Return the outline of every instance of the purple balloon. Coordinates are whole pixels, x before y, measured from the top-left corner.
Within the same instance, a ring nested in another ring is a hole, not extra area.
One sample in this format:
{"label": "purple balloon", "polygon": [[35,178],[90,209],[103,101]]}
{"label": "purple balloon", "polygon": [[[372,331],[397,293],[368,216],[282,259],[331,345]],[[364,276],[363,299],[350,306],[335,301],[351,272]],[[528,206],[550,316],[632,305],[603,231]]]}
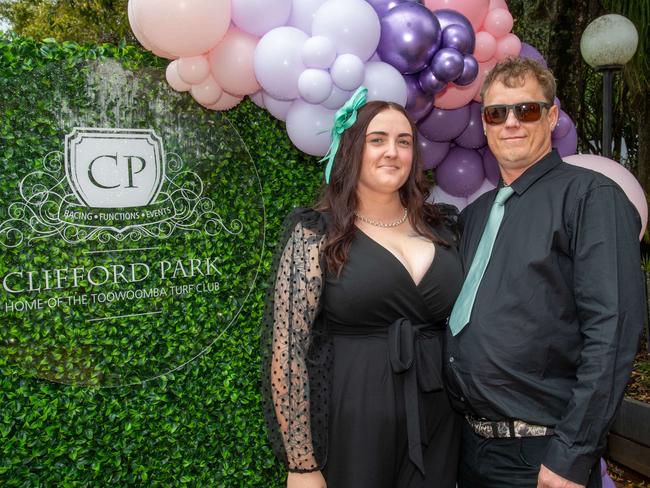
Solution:
{"label": "purple balloon", "polygon": [[572,126],[574,125],[570,117],[564,111],[560,110],[558,120],[556,125],[552,133],[552,138],[555,140],[560,139],[566,136],[569,132]]}
{"label": "purple balloon", "polygon": [[558,109],[561,109],[561,103],[558,97],[555,97],[554,100],[554,104],[558,106]]}
{"label": "purple balloon", "polygon": [[430,68],[426,68],[417,75],[419,84],[422,90],[426,93],[432,96],[446,88],[447,83],[440,80],[435,75]]}
{"label": "purple balloon", "polygon": [[449,26],[455,24],[465,27],[466,31],[470,33],[470,38],[469,53],[473,53],[475,46],[475,32],[469,20],[463,15],[455,10],[447,9],[440,9],[433,12],[440,24],[441,30],[443,30]]}
{"label": "purple balloon", "polygon": [[471,53],[470,48],[472,41],[473,31],[468,31],[465,26],[458,24],[451,24],[442,31],[441,43],[442,47],[453,48],[463,53]]}
{"label": "purple balloon", "polygon": [[544,58],[540,52],[535,48],[529,44],[522,42],[522,45],[519,57],[531,59],[538,62],[545,68],[547,68],[547,64]]}
{"label": "purple balloon", "polygon": [[407,2],[396,6],[388,11],[381,19],[381,34],[377,52],[383,61],[387,62],[404,74],[416,73],[427,67],[433,54],[438,48],[440,44],[441,32],[439,24],[432,12],[422,5],[417,3]]}
{"label": "purple balloon", "polygon": [[602,488],[616,488],[616,485],[611,478],[608,473],[607,469],[607,465],[604,459],[601,458],[600,464],[601,470],[601,476]]}
{"label": "purple balloon", "polygon": [[561,157],[563,157],[571,155],[576,154],[577,148],[577,140],[578,142],[577,132],[575,128],[572,123],[570,130],[564,137],[552,141],[553,147],[556,148]]}
{"label": "purple balloon", "polygon": [[483,166],[486,177],[493,185],[497,186],[501,177],[499,168],[498,163],[495,157],[492,152],[488,147],[483,156]]}
{"label": "purple balloon", "polygon": [[466,197],[478,190],[485,178],[481,156],[474,150],[458,147],[454,147],[449,152],[445,159],[436,170],[436,181],[441,188],[446,192],[454,196],[461,197]]}
{"label": "purple balloon", "polygon": [[481,104],[477,102],[471,102],[470,107],[470,118],[466,128],[454,141],[456,144],[462,147],[472,149],[477,149],[486,145],[487,144],[487,140],[483,130],[481,111]]}
{"label": "purple balloon", "polygon": [[430,140],[438,142],[447,142],[451,141],[460,135],[466,127],[469,121],[470,115],[469,105],[466,105],[456,109],[446,110],[435,107],[426,118],[418,123],[418,127],[423,135]]}
{"label": "purple balloon", "polygon": [[416,122],[428,115],[432,109],[434,100],[433,96],[428,95],[423,92],[418,81],[418,77],[414,75],[403,75],[407,88],[407,97],[406,110]]}
{"label": "purple balloon", "polygon": [[463,73],[464,63],[463,55],[457,50],[450,48],[442,48],[436,52],[431,61],[431,71],[435,74],[437,79],[446,82],[452,81],[458,78]]}
{"label": "purple balloon", "polygon": [[450,142],[436,142],[428,139],[420,133],[418,133],[418,144],[423,163],[423,170],[435,169],[444,159],[450,150]]}
{"label": "purple balloon", "polygon": [[386,12],[394,7],[403,3],[409,2],[416,3],[423,3],[419,0],[366,0],[373,8],[376,12],[380,20]]}
{"label": "purple balloon", "polygon": [[465,86],[471,84],[476,78],[478,74],[479,66],[477,60],[470,54],[466,54],[463,59],[463,69],[461,75],[453,82],[460,86]]}

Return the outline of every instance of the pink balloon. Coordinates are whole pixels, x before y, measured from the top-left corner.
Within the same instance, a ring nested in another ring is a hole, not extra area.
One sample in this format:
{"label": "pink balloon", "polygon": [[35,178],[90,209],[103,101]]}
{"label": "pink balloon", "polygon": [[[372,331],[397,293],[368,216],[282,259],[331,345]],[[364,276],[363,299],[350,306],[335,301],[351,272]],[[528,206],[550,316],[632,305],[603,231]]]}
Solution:
{"label": "pink balloon", "polygon": [[178,73],[178,60],[174,60],[167,66],[166,71],[166,79],[170,86],[176,91],[181,92],[189,91],[192,85],[187,83],[181,79]]}
{"label": "pink balloon", "polygon": [[228,110],[234,107],[242,101],[243,97],[231,94],[224,91],[219,98],[217,102],[209,107],[210,109],[215,110],[221,111]]}
{"label": "pink balloon", "polygon": [[210,72],[210,68],[206,56],[200,55],[201,56],[185,57],[178,58],[177,67],[178,74],[182,80],[191,85],[199,83],[206,79]]}
{"label": "pink balloon", "polygon": [[498,8],[503,8],[508,9],[507,4],[505,0],[490,0],[489,5],[489,10],[492,10]]}
{"label": "pink balloon", "polygon": [[209,63],[212,73],[216,81],[226,91],[234,95],[241,96],[251,94],[259,90],[260,86],[255,76],[254,63],[254,57],[255,49],[259,39],[235,27],[231,27],[223,39],[208,55]]}
{"label": "pink balloon", "polygon": [[195,56],[206,52],[221,40],[229,26],[231,18],[231,5],[230,0],[194,0],[190,2],[177,0],[137,0],[133,5],[134,18],[142,33],[150,42],[152,46],[176,56]]}
{"label": "pink balloon", "polygon": [[489,11],[483,23],[483,29],[490,33],[496,38],[500,38],[511,32],[513,25],[513,18],[507,8],[496,8]]}
{"label": "pink balloon", "polygon": [[514,34],[510,33],[499,39],[497,41],[496,57],[498,60],[502,60],[508,57],[518,57],[521,50],[521,42],[519,38]]}
{"label": "pink balloon", "polygon": [[476,93],[474,97],[474,101],[481,102],[480,89],[487,74],[496,64],[497,62],[496,58],[493,58],[486,62],[479,63],[479,72],[476,79],[474,83],[477,83],[477,89]]}
{"label": "pink balloon", "polygon": [[479,84],[475,81],[466,86],[458,86],[454,84],[450,84],[442,91],[435,95],[434,102],[434,106],[438,108],[449,109],[459,108],[471,102],[475,95]]}
{"label": "pink balloon", "polygon": [[492,58],[496,52],[497,42],[494,36],[488,32],[484,31],[480,31],[475,35],[476,40],[474,54],[475,58],[480,62],[485,62]]}
{"label": "pink balloon", "polygon": [[128,19],[132,30],[136,38],[141,44],[146,49],[153,52],[157,56],[169,59],[174,59],[178,56],[174,56],[155,47],[145,36],[137,22],[134,11],[134,6],[135,0],[129,0],[127,9]]}
{"label": "pink balloon", "polygon": [[209,107],[215,104],[221,96],[223,92],[222,88],[221,88],[210,74],[205,80],[198,84],[192,85],[190,92],[195,100],[204,106]]}
{"label": "pink balloon", "polygon": [[424,0],[425,6],[432,11],[440,9],[451,9],[459,12],[468,18],[476,33],[479,29],[489,9],[489,0]]}
{"label": "pink balloon", "polygon": [[644,235],[648,219],[648,206],[643,189],[634,176],[625,167],[614,160],[597,155],[587,154],[576,154],[562,158],[564,161],[570,164],[596,171],[606,176],[618,184],[625,193],[640,215],[642,226],[639,238],[641,239]]}

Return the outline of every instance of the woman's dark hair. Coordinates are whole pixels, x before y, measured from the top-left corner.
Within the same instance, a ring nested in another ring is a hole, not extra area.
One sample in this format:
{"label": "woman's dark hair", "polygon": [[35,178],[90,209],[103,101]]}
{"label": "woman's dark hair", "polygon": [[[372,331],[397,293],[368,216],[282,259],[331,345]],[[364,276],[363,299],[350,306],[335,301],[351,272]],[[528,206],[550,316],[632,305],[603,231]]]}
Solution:
{"label": "woman's dark hair", "polygon": [[430,192],[423,172],[417,137],[417,128],[402,106],[391,102],[379,101],[370,101],[359,110],[355,124],[343,132],[330,177],[330,183],[322,188],[321,197],[315,207],[317,211],[327,212],[329,216],[325,243],[323,253],[328,271],[339,274],[347,260],[349,249],[353,240],[355,229],[355,212],[358,205],[356,190],[360,174],[364,150],[367,127],[376,115],[386,110],[396,110],[403,114],[409,121],[413,135],[413,158],[411,170],[408,179],[399,191],[401,203],[407,208],[409,221],[416,232],[434,242],[447,246],[448,243],[435,236],[428,225],[437,225],[443,218],[435,206],[424,203]]}

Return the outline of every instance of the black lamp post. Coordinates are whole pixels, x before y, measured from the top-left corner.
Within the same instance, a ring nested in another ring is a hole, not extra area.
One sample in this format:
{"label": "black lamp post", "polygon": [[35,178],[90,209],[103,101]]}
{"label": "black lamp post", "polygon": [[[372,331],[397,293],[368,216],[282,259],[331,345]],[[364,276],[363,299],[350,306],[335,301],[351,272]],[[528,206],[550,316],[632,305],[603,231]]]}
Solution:
{"label": "black lamp post", "polygon": [[598,71],[603,73],[603,117],[602,140],[602,156],[611,158],[612,148],[612,89],[614,73],[622,69],[625,64],[634,56],[638,43],[638,35],[634,24],[624,16],[613,14],[609,14],[597,18],[588,25],[582,35],[580,47],[582,56],[588,64]]}

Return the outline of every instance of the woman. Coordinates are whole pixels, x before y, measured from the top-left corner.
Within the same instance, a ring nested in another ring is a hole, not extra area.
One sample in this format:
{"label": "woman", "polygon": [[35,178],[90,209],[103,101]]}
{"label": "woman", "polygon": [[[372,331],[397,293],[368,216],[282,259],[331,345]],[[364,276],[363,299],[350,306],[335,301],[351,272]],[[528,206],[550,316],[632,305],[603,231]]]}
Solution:
{"label": "woman", "polygon": [[446,208],[424,204],[427,191],[416,144],[416,129],[401,106],[386,102],[365,102],[365,88],[361,88],[336,115],[323,195],[315,209],[296,210],[290,215],[274,270],[275,283],[269,292],[265,331],[264,384],[267,420],[273,447],[288,469],[287,488],[352,488],[455,487],[459,430],[441,381],[442,354],[445,320],[461,287],[462,271],[455,247],[454,215]]}

